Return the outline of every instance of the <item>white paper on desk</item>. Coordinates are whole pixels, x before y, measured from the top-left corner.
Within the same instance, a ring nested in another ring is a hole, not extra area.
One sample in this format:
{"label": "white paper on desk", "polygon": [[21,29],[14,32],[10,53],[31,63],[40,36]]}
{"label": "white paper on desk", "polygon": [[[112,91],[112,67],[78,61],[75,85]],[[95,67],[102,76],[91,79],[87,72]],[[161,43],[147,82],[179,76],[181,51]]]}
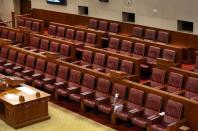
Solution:
{"label": "white paper on desk", "polygon": [[17,95],[10,93],[12,94],[7,94],[6,93],[5,98],[10,99],[17,99],[19,97]]}
{"label": "white paper on desk", "polygon": [[30,94],[35,94],[37,92],[27,87],[23,86],[22,87],[18,87],[17,89],[27,94],[32,95]]}

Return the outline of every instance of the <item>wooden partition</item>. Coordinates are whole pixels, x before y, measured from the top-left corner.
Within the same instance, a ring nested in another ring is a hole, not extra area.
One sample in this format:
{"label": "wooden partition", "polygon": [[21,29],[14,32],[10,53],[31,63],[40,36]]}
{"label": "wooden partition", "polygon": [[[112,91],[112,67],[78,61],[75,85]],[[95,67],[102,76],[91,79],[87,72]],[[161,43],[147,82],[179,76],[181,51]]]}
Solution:
{"label": "wooden partition", "polygon": [[197,115],[198,107],[198,102],[193,100],[188,99],[184,97],[176,95],[160,90],[149,87],[138,83],[127,80],[122,80],[114,78],[106,74],[99,72],[91,70],[92,69],[83,68],[77,65],[72,64],[67,62],[61,61],[54,59],[49,59],[46,57],[37,53],[31,52],[28,51],[20,48],[9,45],[4,46],[6,47],[15,50],[16,50],[19,52],[25,53],[25,54],[34,56],[34,57],[46,60],[50,62],[56,63],[56,64],[68,67],[70,69],[78,70],[82,72],[83,73],[87,73],[96,76],[97,78],[101,77],[109,80],[114,83],[114,82],[119,83],[125,85],[129,88],[136,88],[142,90],[146,93],[151,93],[162,96],[163,98],[164,108],[168,99],[171,99],[180,102],[184,104],[183,116],[187,121],[188,126],[191,127],[192,131],[197,131],[198,127],[197,120],[198,122],[198,113]]}
{"label": "wooden partition", "polygon": [[[97,18],[93,18],[99,20],[104,20],[109,22],[114,22],[120,24],[121,33],[131,35],[133,27],[136,26],[142,27],[146,29],[146,28],[153,29],[157,31],[165,31],[169,32],[171,37],[170,42],[171,45],[179,45],[184,47],[188,47],[198,49],[198,36],[196,35],[189,34],[180,32],[173,31],[156,28],[139,25],[131,23],[127,23],[115,21],[103,19]],[[35,18],[42,19],[46,21],[48,23],[53,21],[54,22],[55,22],[72,25],[79,25],[88,26],[89,22],[89,19],[94,17],[78,15],[66,13],[64,13],[52,11],[40,9],[33,9],[32,12],[32,16]],[[48,17],[49,16],[51,17]]]}
{"label": "wooden partition", "polygon": [[32,37],[37,37],[41,39],[45,39],[50,41],[51,42],[56,42],[60,44],[63,44],[71,46],[70,47],[70,55],[68,56],[71,56],[73,62],[76,58],[76,48],[74,44],[72,42],[63,40],[62,39],[58,39],[53,37],[45,36],[46,35],[34,34],[34,33],[30,35],[30,39]]}
{"label": "wooden partition", "polygon": [[49,25],[54,25],[58,27],[63,27],[67,29],[72,29],[86,32],[87,33],[92,33],[96,34],[97,38],[96,39],[96,45],[97,47],[101,47],[101,42],[102,44],[101,38],[105,36],[106,34],[107,33],[95,30],[91,30],[86,28],[82,28],[70,25],[53,22],[50,22]]}

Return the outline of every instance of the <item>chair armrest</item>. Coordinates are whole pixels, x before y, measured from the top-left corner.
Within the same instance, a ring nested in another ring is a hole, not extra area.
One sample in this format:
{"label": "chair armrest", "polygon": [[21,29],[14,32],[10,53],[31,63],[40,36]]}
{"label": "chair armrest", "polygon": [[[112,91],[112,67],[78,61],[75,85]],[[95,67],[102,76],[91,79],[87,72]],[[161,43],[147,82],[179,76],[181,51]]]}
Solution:
{"label": "chair armrest", "polygon": [[38,49],[31,49],[30,51],[34,52],[38,52]]}
{"label": "chair armrest", "polygon": [[34,80],[43,79],[44,75],[42,74],[36,73],[32,75],[32,77]]}
{"label": "chair armrest", "polygon": [[145,85],[150,86],[150,80],[146,81],[145,81],[141,83],[141,84]]}
{"label": "chair armrest", "polygon": [[76,44],[75,42],[75,46],[78,48],[79,47],[83,47],[84,43],[83,42],[81,43],[77,42]]}
{"label": "chair armrest", "polygon": [[88,91],[86,92],[80,93],[82,99],[85,99],[94,97],[95,93],[93,92]]}
{"label": "chair armrest", "polygon": [[14,63],[7,63],[3,65],[7,68],[10,68],[14,66]]}
{"label": "chair armrest", "polygon": [[87,64],[87,65],[80,66],[86,68],[87,68],[91,66],[91,64]]}
{"label": "chair armrest", "polygon": [[67,86],[67,82],[58,82],[53,84],[56,86],[54,87],[58,88],[62,88],[66,86]]}
{"label": "chair armrest", "polygon": [[69,87],[68,89],[67,87],[68,93],[69,94],[71,94],[76,93],[80,91],[80,87]]}
{"label": "chair armrest", "polygon": [[136,117],[142,115],[144,111],[144,108],[139,109],[137,108],[132,110],[131,110],[128,112],[130,117]]}
{"label": "chair armrest", "polygon": [[18,72],[19,71],[20,71],[24,68],[20,66],[16,66],[12,68],[14,69],[13,70]]}
{"label": "chair armrest", "polygon": [[148,124],[149,125],[160,123],[161,119],[162,121],[163,116],[157,115],[155,115],[155,116],[148,119],[147,118]]}
{"label": "chair armrest", "polygon": [[105,72],[105,68],[97,68],[94,70],[101,72]]}
{"label": "chair armrest", "polygon": [[50,84],[54,83],[55,79],[56,78],[47,78],[43,79],[43,82],[46,84]]}
{"label": "chair armrest", "polygon": [[23,49],[30,50],[30,47],[23,47]]}
{"label": "chair armrest", "polygon": [[33,74],[33,70],[25,70],[21,72],[23,73],[22,74],[26,76],[29,76]]}
{"label": "chair armrest", "polygon": [[80,65],[80,62],[82,61],[74,61],[76,62],[72,62],[72,64],[75,64]]}

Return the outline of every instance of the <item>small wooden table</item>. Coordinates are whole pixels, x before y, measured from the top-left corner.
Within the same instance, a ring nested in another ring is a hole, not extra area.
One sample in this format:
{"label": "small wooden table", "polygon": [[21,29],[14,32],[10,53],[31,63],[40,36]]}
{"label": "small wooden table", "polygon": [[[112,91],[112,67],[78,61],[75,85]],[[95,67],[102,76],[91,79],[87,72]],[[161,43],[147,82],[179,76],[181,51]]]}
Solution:
{"label": "small wooden table", "polygon": [[[8,88],[4,91],[0,93],[0,119],[1,119],[7,123],[9,125],[15,128],[18,128],[26,126],[32,124],[36,122],[42,121],[50,118],[49,114],[48,113],[48,102],[50,95],[46,93],[34,88],[24,84],[21,85],[21,86],[14,88]],[[23,96],[25,99],[25,101],[19,101],[19,96]],[[37,93],[37,97],[36,95]]]}

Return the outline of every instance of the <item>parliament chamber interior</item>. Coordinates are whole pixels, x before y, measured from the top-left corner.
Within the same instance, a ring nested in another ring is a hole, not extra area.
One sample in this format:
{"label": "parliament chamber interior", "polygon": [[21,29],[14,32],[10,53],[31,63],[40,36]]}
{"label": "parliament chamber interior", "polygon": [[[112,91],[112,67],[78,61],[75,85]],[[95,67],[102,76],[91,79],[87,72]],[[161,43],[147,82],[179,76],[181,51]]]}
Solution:
{"label": "parliament chamber interior", "polygon": [[64,0],[0,0],[0,131],[67,131],[142,131],[198,131],[198,33],[197,0],[172,0],[174,1],[154,0]]}

